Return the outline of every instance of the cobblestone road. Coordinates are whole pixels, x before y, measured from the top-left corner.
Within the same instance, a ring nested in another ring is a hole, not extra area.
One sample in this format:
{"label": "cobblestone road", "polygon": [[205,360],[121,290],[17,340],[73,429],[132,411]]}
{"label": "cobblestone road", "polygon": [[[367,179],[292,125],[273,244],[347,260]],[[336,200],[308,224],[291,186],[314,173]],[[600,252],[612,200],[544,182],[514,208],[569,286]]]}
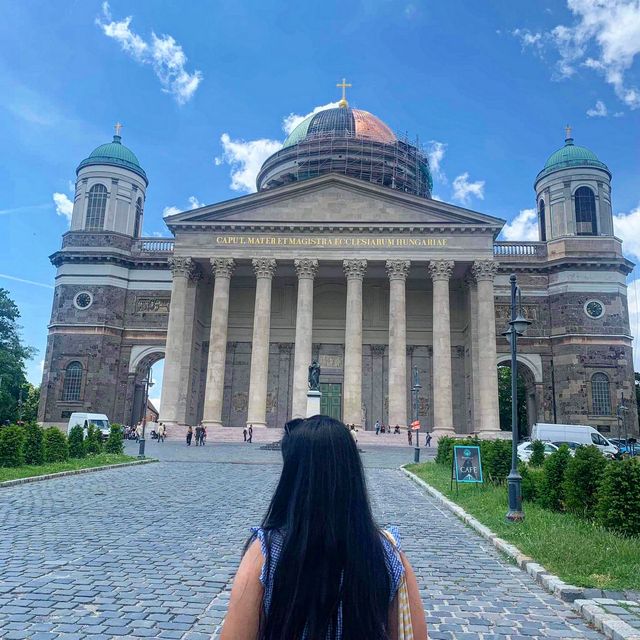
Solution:
{"label": "cobblestone road", "polygon": [[[181,443],[149,444],[148,453],[163,458],[160,463],[0,489],[0,637],[10,640],[148,638],[209,640],[223,617],[228,597],[228,589],[249,527],[259,522],[279,472],[279,453],[237,444],[187,449]],[[588,627],[568,607],[540,589],[531,580],[397,471],[397,466],[411,458],[411,450],[394,448],[389,450],[369,449],[363,453],[377,516],[381,522],[400,525],[404,548],[415,567],[424,600],[432,639],[481,640],[507,640],[511,638],[602,638]]]}

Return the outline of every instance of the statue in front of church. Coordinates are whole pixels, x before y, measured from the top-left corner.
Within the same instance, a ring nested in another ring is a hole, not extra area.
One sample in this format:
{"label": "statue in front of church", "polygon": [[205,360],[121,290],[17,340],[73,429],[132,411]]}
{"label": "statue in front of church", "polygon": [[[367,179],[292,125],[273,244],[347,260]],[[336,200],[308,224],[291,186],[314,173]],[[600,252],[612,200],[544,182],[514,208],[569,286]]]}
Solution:
{"label": "statue in front of church", "polygon": [[309,391],[319,391],[320,378],[320,374],[321,370],[320,366],[315,359],[309,367],[308,381]]}

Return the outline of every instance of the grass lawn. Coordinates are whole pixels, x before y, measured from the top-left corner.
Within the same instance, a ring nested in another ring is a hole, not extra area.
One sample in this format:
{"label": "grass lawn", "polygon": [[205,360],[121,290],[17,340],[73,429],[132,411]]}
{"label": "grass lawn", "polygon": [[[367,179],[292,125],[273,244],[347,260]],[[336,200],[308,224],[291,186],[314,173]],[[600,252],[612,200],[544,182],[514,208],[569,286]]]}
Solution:
{"label": "grass lawn", "polygon": [[108,454],[104,453],[99,455],[80,459],[71,459],[65,462],[49,463],[39,466],[27,465],[11,468],[0,468],[0,482],[61,472],[88,468],[92,468],[121,463],[129,462],[137,459],[129,455]]}
{"label": "grass lawn", "polygon": [[455,486],[450,490],[450,468],[430,461],[429,463],[409,465],[408,470],[412,472],[466,510],[500,537],[514,544],[523,552],[568,583],[584,587],[593,587],[610,590],[640,590],[640,538],[625,538],[578,519],[571,515],[552,512],[531,503],[524,503],[525,521],[520,524],[506,523],[507,501],[506,487],[460,485],[457,497]]}

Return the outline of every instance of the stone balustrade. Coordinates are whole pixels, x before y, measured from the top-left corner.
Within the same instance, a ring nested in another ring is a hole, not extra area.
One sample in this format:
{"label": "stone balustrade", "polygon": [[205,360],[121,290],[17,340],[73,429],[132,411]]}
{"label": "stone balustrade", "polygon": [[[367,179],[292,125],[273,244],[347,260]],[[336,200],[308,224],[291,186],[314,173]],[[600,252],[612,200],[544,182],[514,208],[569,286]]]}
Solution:
{"label": "stone balustrade", "polygon": [[545,242],[534,241],[528,242],[502,241],[494,242],[494,254],[497,258],[518,259],[522,258],[527,259],[535,258],[538,259],[545,259],[547,255],[547,247]]}

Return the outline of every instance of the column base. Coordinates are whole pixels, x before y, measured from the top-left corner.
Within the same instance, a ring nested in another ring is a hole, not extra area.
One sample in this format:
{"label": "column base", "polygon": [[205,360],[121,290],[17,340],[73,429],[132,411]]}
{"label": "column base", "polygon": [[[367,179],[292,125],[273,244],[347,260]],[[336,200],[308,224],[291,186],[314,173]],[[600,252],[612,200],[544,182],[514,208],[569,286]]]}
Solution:
{"label": "column base", "polygon": [[486,440],[494,440],[498,439],[503,440],[511,440],[512,435],[510,431],[504,431],[497,429],[499,430],[488,430],[475,432],[474,434],[469,434],[470,437],[475,436],[481,439]]}
{"label": "column base", "polygon": [[222,422],[213,420],[211,421],[207,420],[203,420],[201,424],[207,428],[224,428],[224,426]]}

